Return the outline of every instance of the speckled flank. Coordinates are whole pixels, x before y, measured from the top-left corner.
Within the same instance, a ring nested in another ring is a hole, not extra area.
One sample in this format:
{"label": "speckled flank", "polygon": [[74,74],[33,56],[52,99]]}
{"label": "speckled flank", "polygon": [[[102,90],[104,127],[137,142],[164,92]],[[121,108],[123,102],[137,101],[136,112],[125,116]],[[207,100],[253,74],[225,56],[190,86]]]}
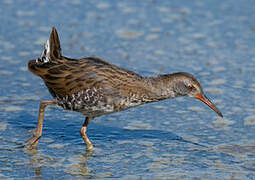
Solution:
{"label": "speckled flank", "polygon": [[57,100],[59,105],[63,107],[64,109],[69,110],[81,112],[83,114],[92,117],[96,117],[103,114],[114,112],[114,104],[106,103],[103,96],[102,89],[90,88],[92,89],[86,89],[78,92],[71,95],[67,95],[63,97],[54,94]]}

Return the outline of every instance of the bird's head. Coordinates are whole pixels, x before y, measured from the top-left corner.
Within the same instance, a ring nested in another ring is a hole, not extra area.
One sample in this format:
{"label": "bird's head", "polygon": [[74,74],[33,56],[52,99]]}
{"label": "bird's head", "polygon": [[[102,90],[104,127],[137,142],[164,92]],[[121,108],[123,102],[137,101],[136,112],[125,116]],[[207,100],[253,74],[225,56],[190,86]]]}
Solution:
{"label": "bird's head", "polygon": [[215,105],[206,97],[200,84],[196,78],[192,75],[188,73],[182,73],[184,72],[172,74],[172,77],[174,77],[173,81],[173,83],[174,81],[173,90],[176,97],[181,96],[185,96],[198,99],[207,105],[213,110],[220,116],[223,117],[222,113],[221,113]]}

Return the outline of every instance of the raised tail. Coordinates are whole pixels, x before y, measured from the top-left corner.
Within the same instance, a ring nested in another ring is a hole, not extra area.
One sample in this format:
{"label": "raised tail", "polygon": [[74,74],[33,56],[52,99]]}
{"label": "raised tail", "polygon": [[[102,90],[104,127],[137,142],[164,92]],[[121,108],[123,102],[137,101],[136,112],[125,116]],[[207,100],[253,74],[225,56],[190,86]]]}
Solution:
{"label": "raised tail", "polygon": [[61,48],[59,39],[58,34],[55,27],[53,27],[51,32],[49,40],[46,41],[45,47],[43,51],[39,60],[44,62],[45,63],[49,62],[50,61],[54,61],[54,59],[60,59],[62,55],[61,52]]}

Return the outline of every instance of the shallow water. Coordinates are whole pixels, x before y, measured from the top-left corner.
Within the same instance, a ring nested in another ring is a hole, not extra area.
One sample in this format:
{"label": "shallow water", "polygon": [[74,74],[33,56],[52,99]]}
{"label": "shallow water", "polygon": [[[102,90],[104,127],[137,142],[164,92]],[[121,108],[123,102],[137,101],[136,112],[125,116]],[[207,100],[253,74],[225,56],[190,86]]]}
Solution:
{"label": "shallow water", "polygon": [[[0,120],[0,179],[32,179],[79,179],[90,178],[101,179],[105,178],[136,179],[255,179],[255,98],[254,94],[255,82],[255,2],[251,0],[222,1],[218,0],[210,1],[127,1],[84,1],[79,0],[54,2],[48,1],[2,0],[0,4]],[[36,127],[38,108],[40,100],[51,99],[49,93],[41,80],[27,71],[27,61],[39,57],[53,25],[57,28],[62,44],[63,55],[71,57],[98,56],[118,65],[146,76],[182,71],[192,73],[199,79],[206,93],[223,113],[224,119],[218,118],[216,114],[202,103],[188,98],[181,98],[149,104],[118,113],[100,117],[90,123],[88,134],[95,146],[95,152],[86,152],[79,131],[84,119],[80,114],[64,111],[58,107],[47,108],[44,124],[43,136],[40,140],[38,150],[26,150],[20,147],[29,136],[26,131]]]}

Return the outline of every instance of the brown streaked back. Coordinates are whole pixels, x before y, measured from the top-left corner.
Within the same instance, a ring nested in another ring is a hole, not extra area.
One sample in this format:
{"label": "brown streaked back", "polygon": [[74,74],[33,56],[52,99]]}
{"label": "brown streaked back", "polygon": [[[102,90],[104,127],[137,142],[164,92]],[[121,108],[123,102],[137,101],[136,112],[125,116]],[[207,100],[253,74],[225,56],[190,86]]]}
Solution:
{"label": "brown streaked back", "polygon": [[116,88],[116,90],[128,84],[129,81],[133,83],[138,82],[143,78],[141,76],[135,73],[116,66],[98,58],[94,57],[90,57],[77,60],[64,57],[61,57],[60,61],[55,58],[53,62],[43,63],[38,63],[34,60],[29,62],[29,70],[43,79],[47,87],[54,91],[57,94],[61,96],[70,95],[85,89],[93,87],[99,88],[99,86],[103,86],[105,88]]}
{"label": "brown streaked back", "polygon": [[56,30],[53,26],[48,43],[45,47],[41,57],[37,60],[33,60],[29,61],[28,66],[29,70],[36,75],[42,78],[49,89],[51,93],[54,97],[57,95],[63,97],[67,95],[71,95],[80,91],[93,87],[98,88],[102,87],[108,92],[113,94],[116,92],[120,93],[125,96],[126,96],[141,90],[142,87],[141,80],[143,77],[133,72],[119,67],[96,57],[90,57],[79,59],[73,59],[62,56],[61,51],[61,47],[58,35]]}

